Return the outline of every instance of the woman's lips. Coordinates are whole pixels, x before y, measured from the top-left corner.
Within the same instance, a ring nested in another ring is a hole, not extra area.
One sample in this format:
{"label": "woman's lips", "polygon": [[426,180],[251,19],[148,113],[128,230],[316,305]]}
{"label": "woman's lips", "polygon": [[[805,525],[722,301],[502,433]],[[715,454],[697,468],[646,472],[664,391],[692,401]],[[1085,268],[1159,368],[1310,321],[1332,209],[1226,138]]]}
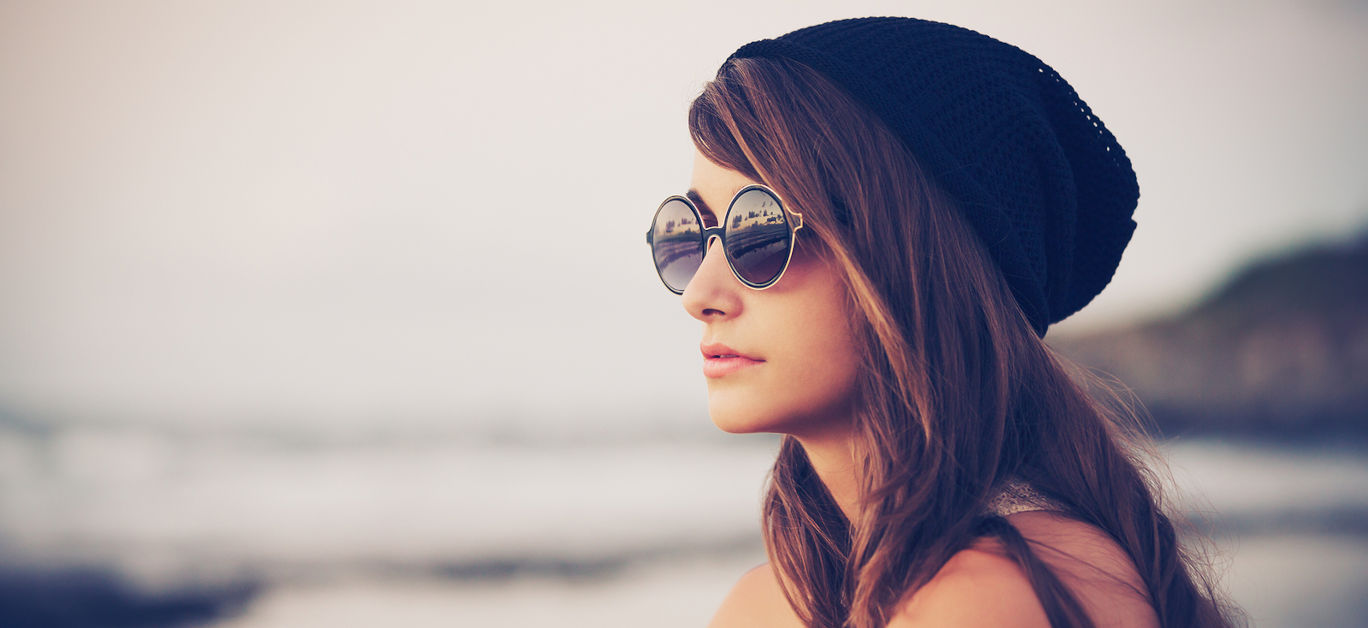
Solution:
{"label": "woman's lips", "polygon": [[718,343],[704,344],[700,347],[704,358],[703,373],[707,378],[719,378],[737,371],[764,363],[763,359],[745,355],[725,345]]}
{"label": "woman's lips", "polygon": [[761,364],[764,362],[738,356],[722,356],[704,358],[703,373],[707,378],[719,378],[745,368]]}

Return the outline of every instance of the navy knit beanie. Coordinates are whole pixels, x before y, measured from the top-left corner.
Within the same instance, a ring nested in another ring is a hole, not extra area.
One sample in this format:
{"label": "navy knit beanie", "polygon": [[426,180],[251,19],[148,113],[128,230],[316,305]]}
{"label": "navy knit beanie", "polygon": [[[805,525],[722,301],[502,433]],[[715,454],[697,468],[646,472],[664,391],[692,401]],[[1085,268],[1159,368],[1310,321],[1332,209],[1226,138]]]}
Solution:
{"label": "navy knit beanie", "polygon": [[1139,197],[1135,174],[1121,146],[1071,87],[1048,65],[1018,48],[962,27],[911,18],[874,17],[833,21],[744,45],[729,58],[784,58],[808,65],[841,87],[870,109],[903,140],[928,175],[955,199],[1008,280],[1014,294],[1038,334],[1088,304],[1111,279],[1136,225],[1131,218]]}

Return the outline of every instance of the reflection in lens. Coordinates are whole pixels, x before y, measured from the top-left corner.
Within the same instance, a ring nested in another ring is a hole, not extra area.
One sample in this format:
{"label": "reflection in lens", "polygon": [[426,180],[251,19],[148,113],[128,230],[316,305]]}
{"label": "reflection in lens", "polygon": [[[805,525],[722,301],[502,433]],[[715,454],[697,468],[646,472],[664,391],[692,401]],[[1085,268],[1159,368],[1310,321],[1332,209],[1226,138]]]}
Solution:
{"label": "reflection in lens", "polygon": [[775,197],[760,189],[753,189],[745,192],[735,200],[728,214],[726,229],[726,253],[738,275],[751,284],[764,285],[775,280],[783,269],[788,258],[791,237],[786,218],[781,205]]}
{"label": "reflection in lens", "polygon": [[701,264],[703,257],[701,230],[698,217],[687,204],[680,200],[675,199],[666,202],[658,211],[654,223],[652,238],[652,247],[655,264],[661,278],[673,291],[682,292]]}

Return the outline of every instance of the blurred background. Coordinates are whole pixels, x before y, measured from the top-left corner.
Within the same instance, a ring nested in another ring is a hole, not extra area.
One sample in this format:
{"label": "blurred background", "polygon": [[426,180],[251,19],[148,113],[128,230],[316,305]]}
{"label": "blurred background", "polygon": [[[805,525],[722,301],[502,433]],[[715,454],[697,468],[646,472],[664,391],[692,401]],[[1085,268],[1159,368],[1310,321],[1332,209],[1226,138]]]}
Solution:
{"label": "blurred background", "polygon": [[901,14],[948,21],[988,33],[1039,55],[1070,81],[1128,149],[1140,178],[1139,228],[1111,287],[1089,308],[1049,333],[1055,347],[1132,385],[1158,421],[1180,503],[1211,540],[1223,585],[1259,626],[1360,626],[1368,605],[1368,123],[1368,5],[1361,1],[903,2],[472,3],[287,0],[266,2],[0,2],[0,626],[528,626],[702,626],[740,573],[764,560],[758,532],[759,495],[776,440],[722,435],[708,421],[696,350],[700,328],[658,283],[641,236],[659,199],[686,188],[692,154],[683,119],[688,103],[729,52],[745,42],[842,16]]}

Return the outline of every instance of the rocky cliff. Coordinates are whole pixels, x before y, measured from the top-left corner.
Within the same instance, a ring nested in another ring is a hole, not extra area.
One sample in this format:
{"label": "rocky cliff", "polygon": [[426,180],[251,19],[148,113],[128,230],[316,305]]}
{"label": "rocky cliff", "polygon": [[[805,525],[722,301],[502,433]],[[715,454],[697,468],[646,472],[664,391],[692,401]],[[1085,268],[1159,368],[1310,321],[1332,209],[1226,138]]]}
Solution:
{"label": "rocky cliff", "polygon": [[1134,389],[1164,432],[1217,431],[1259,432],[1282,438],[1333,435],[1368,436],[1368,231],[1347,244],[1318,246],[1252,264],[1194,308],[1173,317],[1103,332],[1047,339],[1052,346],[1080,363],[1109,372]]}

